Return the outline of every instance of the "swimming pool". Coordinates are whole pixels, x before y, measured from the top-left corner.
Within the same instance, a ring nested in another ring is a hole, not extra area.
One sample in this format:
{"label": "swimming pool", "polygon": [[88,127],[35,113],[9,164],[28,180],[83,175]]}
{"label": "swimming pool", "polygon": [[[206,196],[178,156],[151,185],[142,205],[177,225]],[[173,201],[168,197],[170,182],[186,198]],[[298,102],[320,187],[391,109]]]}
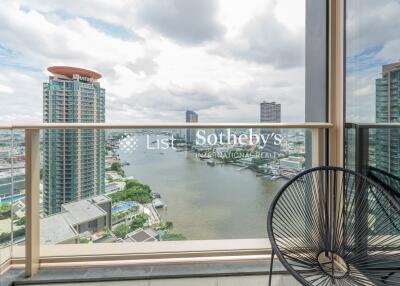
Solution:
{"label": "swimming pool", "polygon": [[[11,203],[12,197],[7,197],[2,199],[1,198],[0,205],[8,204]],[[22,199],[25,198],[25,194],[18,194],[20,195],[15,195],[13,196],[13,200],[14,202]]]}
{"label": "swimming pool", "polygon": [[116,214],[124,211],[127,210],[132,207],[140,205],[138,203],[133,201],[128,201],[130,202],[123,202],[119,203],[115,206],[112,209],[112,214]]}

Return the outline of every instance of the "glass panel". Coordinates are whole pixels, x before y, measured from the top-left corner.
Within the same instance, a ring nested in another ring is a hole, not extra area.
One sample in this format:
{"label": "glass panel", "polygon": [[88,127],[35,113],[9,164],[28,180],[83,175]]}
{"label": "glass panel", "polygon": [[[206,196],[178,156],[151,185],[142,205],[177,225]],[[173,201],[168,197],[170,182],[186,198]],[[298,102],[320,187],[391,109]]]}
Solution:
{"label": "glass panel", "polygon": [[12,150],[13,152],[12,143],[12,132],[9,130],[0,130],[0,266],[9,259],[11,254],[12,227],[13,221],[12,209],[13,195],[13,169]]}
{"label": "glass panel", "polygon": [[400,2],[396,0],[347,0],[347,6],[346,27],[347,31],[346,64],[346,119],[347,123],[346,138],[346,166],[368,176],[387,191],[389,199],[379,194],[375,194],[375,198],[369,198],[369,203],[378,200],[377,204],[372,206],[368,216],[369,235],[384,234],[398,234],[400,227],[396,221],[386,224],[382,224],[388,217],[392,219],[398,207],[389,200],[400,202],[400,115],[400,70],[398,29],[399,19],[395,12],[400,9]]}
{"label": "glass panel", "polygon": [[42,140],[43,164],[43,217],[41,223],[41,244],[80,243],[131,242],[165,240],[184,240],[264,238],[266,233],[266,212],[276,193],[284,183],[305,168],[305,130],[253,129],[162,129],[98,130],[45,130]]}
{"label": "glass panel", "polygon": [[[400,123],[400,61],[397,48],[399,44],[397,33],[398,18],[393,11],[400,9],[400,2],[396,0],[373,0],[369,1],[355,0],[348,0],[347,5],[347,44],[346,51],[347,55],[346,62],[346,122],[351,123],[382,123],[393,124]],[[390,129],[376,129],[372,128],[366,131],[368,138],[363,138],[370,141],[369,152],[363,152],[364,154],[369,153],[369,165],[374,166],[395,176],[400,176],[399,160],[400,156],[397,126],[394,126]],[[355,154],[362,143],[355,140],[347,140],[349,150],[354,149],[348,155]],[[352,158],[348,157],[347,165],[357,167],[356,157]],[[360,166],[366,173],[366,168]]]}
{"label": "glass panel", "polygon": [[25,221],[26,215],[25,208],[26,210],[25,193],[25,131],[23,130],[14,129],[13,132],[13,193],[12,205],[13,225],[13,242],[12,256],[16,255],[22,259],[25,255]]}

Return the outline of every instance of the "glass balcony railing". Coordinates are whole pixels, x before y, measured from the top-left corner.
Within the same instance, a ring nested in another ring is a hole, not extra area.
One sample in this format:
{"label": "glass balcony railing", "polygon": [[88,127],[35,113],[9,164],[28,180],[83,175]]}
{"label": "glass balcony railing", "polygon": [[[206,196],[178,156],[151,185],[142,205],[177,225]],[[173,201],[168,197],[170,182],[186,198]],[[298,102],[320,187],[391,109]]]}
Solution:
{"label": "glass balcony railing", "polygon": [[18,242],[19,238],[24,237],[25,231],[25,221],[19,217],[25,217],[24,209],[16,202],[24,196],[25,180],[25,170],[23,154],[21,152],[24,148],[23,140],[24,135],[9,129],[0,130],[0,266],[8,260],[9,260],[12,254],[12,245]]}
{"label": "glass balcony railing", "polygon": [[373,123],[357,124],[349,123],[346,127],[346,133],[347,139],[346,150],[347,158],[346,163],[347,167],[354,169],[370,177],[375,181],[377,181],[385,186],[385,188],[390,190],[395,198],[400,202],[400,167],[399,162],[400,148],[399,144],[400,132],[400,123]]}
{"label": "glass balcony railing", "polygon": [[[1,256],[9,259],[12,255],[11,245],[20,256],[25,254],[29,262],[29,248],[24,252],[25,244],[34,244],[43,251],[49,246],[76,245],[88,251],[97,245],[116,245],[120,255],[129,253],[131,245],[140,245],[144,242],[161,243],[165,241],[179,242],[256,239],[265,241],[267,210],[275,195],[285,182],[309,166],[323,164],[323,129],[330,128],[330,124],[241,124],[99,125],[88,124],[78,125],[43,125],[2,131],[3,149],[1,171],[7,188],[0,189],[2,215],[0,223],[1,250],[9,254]],[[58,135],[62,128],[73,130],[96,131],[93,136],[80,136],[75,132],[66,149],[64,140]],[[32,157],[39,151],[40,155],[39,162]],[[40,136],[32,138],[32,132],[36,132]],[[25,216],[31,217],[29,223]],[[40,241],[34,240],[36,234]],[[40,190],[40,196],[34,194]],[[309,143],[313,148],[306,148]]]}

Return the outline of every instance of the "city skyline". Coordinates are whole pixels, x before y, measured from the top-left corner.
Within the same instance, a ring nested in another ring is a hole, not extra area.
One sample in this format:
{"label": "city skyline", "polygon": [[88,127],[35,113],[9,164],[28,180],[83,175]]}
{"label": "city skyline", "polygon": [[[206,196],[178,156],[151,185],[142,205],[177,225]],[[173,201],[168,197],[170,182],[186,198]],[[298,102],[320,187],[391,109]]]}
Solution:
{"label": "city skyline", "polygon": [[[160,121],[179,122],[183,111],[191,108],[201,111],[208,122],[256,122],[257,104],[267,93],[270,101],[280,101],[287,107],[282,114],[282,122],[304,121],[304,52],[305,1],[274,0],[232,1],[204,1],[198,6],[190,0],[166,0],[162,8],[154,2],[135,0],[135,6],[120,2],[111,6],[104,3],[93,5],[90,0],[81,0],[79,8],[60,2],[49,1],[5,0],[0,15],[0,24],[5,28],[0,31],[0,99],[7,104],[0,114],[0,120],[5,123],[38,123],[42,121],[41,90],[40,84],[49,75],[45,67],[52,65],[82,66],[100,71],[107,79],[102,84],[108,91],[107,105],[109,109],[108,120],[115,122],[133,122],[154,121],[153,113],[159,114]],[[375,79],[379,77],[381,66],[398,60],[397,37],[392,37],[400,20],[393,12],[400,8],[400,3],[395,0],[367,0],[360,11],[356,0],[347,4],[348,28],[346,62],[347,120],[354,122],[375,122]],[[365,25],[358,29],[365,19],[379,19],[384,16],[387,21],[375,21],[374,33],[365,30]],[[186,17],[175,18],[174,11]],[[121,15],[118,19],[109,15]],[[260,28],[268,26],[265,32]]]}

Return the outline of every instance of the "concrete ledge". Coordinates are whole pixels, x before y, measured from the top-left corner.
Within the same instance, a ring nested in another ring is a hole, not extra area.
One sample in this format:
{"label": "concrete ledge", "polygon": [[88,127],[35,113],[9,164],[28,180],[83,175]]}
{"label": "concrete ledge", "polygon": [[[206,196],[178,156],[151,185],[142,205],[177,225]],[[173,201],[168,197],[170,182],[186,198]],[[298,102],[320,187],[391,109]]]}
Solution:
{"label": "concrete ledge", "polygon": [[[183,259],[214,259],[220,257],[228,257],[263,256],[265,260],[270,253],[271,246],[267,239],[237,239],[233,240],[215,240],[193,241],[172,241],[150,242],[128,243],[83,244],[47,245],[42,245],[40,251],[40,264],[51,263],[95,262],[108,261],[166,260]],[[24,263],[25,257],[25,246],[14,246],[12,261],[12,265]]]}
{"label": "concrete ledge", "polygon": [[[268,275],[269,265],[266,261],[245,261],[243,262],[203,263],[190,264],[182,263],[167,265],[135,265],[99,267],[62,268],[58,269],[50,268],[42,268],[39,273],[30,278],[18,279],[14,281],[14,285],[31,285],[55,283],[76,283],[93,282],[116,281],[139,280],[153,280],[177,278],[189,278],[241,276]],[[288,274],[279,263],[274,263],[274,274]]]}

